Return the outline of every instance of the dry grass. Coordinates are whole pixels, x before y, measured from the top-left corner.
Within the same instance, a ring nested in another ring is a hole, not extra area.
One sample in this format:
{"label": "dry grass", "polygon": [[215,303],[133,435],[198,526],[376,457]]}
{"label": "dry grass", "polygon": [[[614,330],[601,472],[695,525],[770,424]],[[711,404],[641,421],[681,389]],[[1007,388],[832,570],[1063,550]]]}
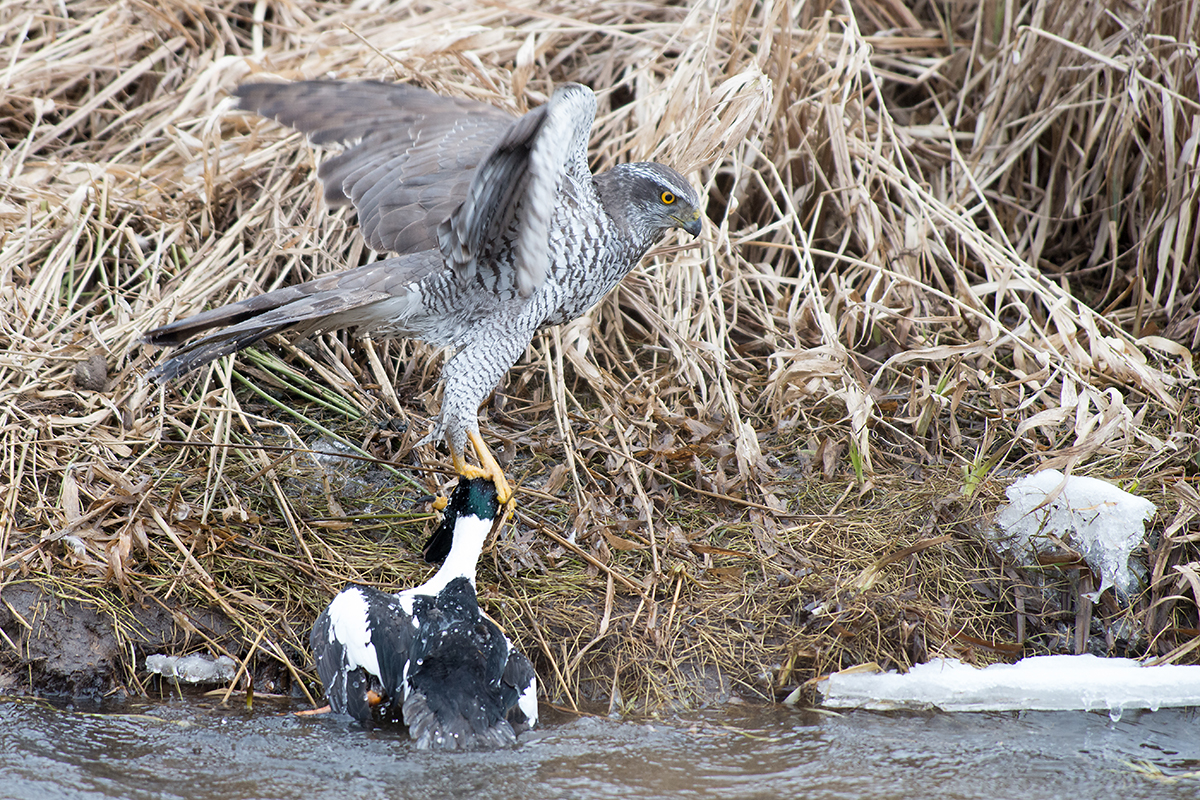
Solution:
{"label": "dry grass", "polygon": [[[366,343],[344,334],[247,354],[161,393],[139,379],[159,356],[136,344],[142,332],[172,318],[369,259],[349,217],[321,209],[310,148],[275,124],[229,110],[227,91],[251,75],[402,79],[522,111],[544,99],[557,81],[582,80],[600,93],[594,165],[655,158],[687,172],[707,196],[710,223],[699,245],[669,243],[587,317],[539,338],[485,413],[485,434],[507,442],[523,508],[484,566],[484,600],[537,660],[548,695],[565,704],[647,705],[692,696],[698,681],[771,697],[820,672],[865,661],[905,665],[937,653],[980,659],[1085,647],[1092,612],[1071,589],[1079,570],[1030,572],[997,563],[979,543],[978,527],[1001,499],[1004,478],[1048,465],[1131,483],[1159,505],[1146,590],[1127,607],[1097,607],[1109,650],[1196,660],[1200,581],[1197,413],[1192,352],[1200,343],[1200,103],[1196,5],[1174,1],[1142,13],[1125,4],[787,4],[519,3],[423,6],[299,1],[281,4],[163,0],[44,2],[0,6],[0,230],[0,457],[9,482],[0,495],[0,582],[29,578],[171,607],[185,628],[189,604],[216,607],[233,620],[236,636],[204,645],[306,674],[305,628],[333,590],[348,578],[394,587],[416,580],[420,523],[409,501],[441,483],[406,451],[428,422],[440,354],[407,342]],[[303,449],[338,436],[396,468],[324,472]],[[412,422],[404,434],[382,423],[396,416]]]}

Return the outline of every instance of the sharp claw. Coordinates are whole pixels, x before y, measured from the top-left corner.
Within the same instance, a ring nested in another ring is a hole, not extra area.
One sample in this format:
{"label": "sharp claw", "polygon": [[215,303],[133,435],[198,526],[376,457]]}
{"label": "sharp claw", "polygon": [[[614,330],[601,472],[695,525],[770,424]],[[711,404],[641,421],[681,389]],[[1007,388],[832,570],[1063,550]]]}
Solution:
{"label": "sharp claw", "polygon": [[452,452],[452,458],[455,469],[461,476],[470,479],[483,477],[491,480],[496,487],[498,500],[501,505],[507,505],[513,497],[513,491],[505,476],[503,471],[480,435],[472,431],[467,434],[478,459],[480,463],[478,467],[466,463],[462,457]]}

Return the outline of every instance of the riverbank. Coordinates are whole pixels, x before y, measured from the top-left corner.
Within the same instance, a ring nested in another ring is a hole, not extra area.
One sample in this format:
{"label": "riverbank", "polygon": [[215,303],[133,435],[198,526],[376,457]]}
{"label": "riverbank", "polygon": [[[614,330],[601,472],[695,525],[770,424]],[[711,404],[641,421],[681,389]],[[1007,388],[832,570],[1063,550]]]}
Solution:
{"label": "riverbank", "polygon": [[[451,471],[444,455],[413,448],[439,406],[436,380],[444,353],[407,342],[366,342],[345,331],[298,342],[281,338],[162,388],[143,379],[162,356],[139,337],[168,319],[370,260],[350,215],[322,207],[314,150],[275,123],[232,110],[228,91],[248,78],[399,78],[522,113],[566,80],[598,89],[593,168],[652,158],[679,168],[702,190],[708,220],[698,242],[671,239],[582,320],[540,335],[481,412],[482,429],[519,489],[517,511],[481,564],[481,602],[535,661],[546,699],[569,708],[651,709],[741,697],[777,700],[828,671],[869,663],[902,668],[937,654],[979,663],[1034,654],[1089,651],[1194,663],[1200,656],[1199,419],[1193,356],[1200,330],[1195,224],[1200,187],[1189,123],[1200,102],[1187,22],[1174,7],[1123,23],[1127,8],[1036,9],[1037,23],[995,22],[986,5],[957,6],[952,20],[862,1],[830,15],[804,4],[564,5],[551,16],[533,5],[363,9],[306,0],[254,8],[92,1],[72,4],[69,17],[17,5],[2,12],[4,185],[0,198],[0,456],[8,481],[0,495],[0,668],[11,691],[86,696],[153,691],[140,665],[153,650],[231,655],[265,691],[315,692],[306,641],[311,620],[347,580],[396,589],[423,579],[420,546],[433,518],[422,497],[445,490]],[[1045,467],[1105,478],[1156,503],[1135,594],[1081,601],[1093,584],[1076,552],[1024,570],[992,553],[985,532],[1012,479]]]}

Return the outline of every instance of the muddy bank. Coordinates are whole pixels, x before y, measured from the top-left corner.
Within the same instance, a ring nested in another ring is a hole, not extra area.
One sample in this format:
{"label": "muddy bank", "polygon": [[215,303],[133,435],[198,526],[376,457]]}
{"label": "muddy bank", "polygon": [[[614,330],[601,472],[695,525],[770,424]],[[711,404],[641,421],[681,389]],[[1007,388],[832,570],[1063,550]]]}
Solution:
{"label": "muddy bank", "polygon": [[[235,689],[245,690],[252,679],[255,694],[286,694],[304,700],[306,683],[311,697],[319,697],[321,688],[315,677],[302,672],[298,682],[284,665],[272,658],[254,658],[255,648],[235,623],[218,609],[187,607],[147,597],[143,602],[98,593],[88,597],[73,596],[70,585],[27,581],[11,583],[0,588],[0,635],[5,643],[0,653],[0,695],[29,696],[88,704],[140,696],[159,696],[213,689],[212,685],[189,686],[150,672],[145,662],[150,655],[223,654],[250,665],[250,678],[239,672]],[[700,705],[728,702],[734,694],[729,678],[711,664],[681,658],[673,665],[670,681],[678,695]],[[619,671],[622,658],[597,652],[590,663],[592,675],[579,681],[576,701],[566,701],[578,707],[614,710],[612,672]],[[541,651],[531,649],[545,692],[555,695],[554,666]],[[592,602],[572,603],[576,613],[603,614]],[[289,649],[289,659],[303,670],[309,666],[306,654]],[[310,623],[301,619],[280,621],[280,626],[306,632]],[[562,630],[551,633],[552,637],[566,636]],[[228,679],[213,685],[228,686]],[[619,617],[633,612],[627,607]]]}
{"label": "muddy bank", "polygon": [[159,678],[148,678],[143,669],[146,655],[156,654],[194,651],[198,642],[234,645],[233,628],[221,613],[201,608],[184,608],[149,599],[142,603],[126,601],[115,595],[108,604],[70,597],[68,588],[34,582],[17,582],[0,587],[0,630],[5,640],[0,656],[0,692],[77,700],[94,701],[153,691]]}

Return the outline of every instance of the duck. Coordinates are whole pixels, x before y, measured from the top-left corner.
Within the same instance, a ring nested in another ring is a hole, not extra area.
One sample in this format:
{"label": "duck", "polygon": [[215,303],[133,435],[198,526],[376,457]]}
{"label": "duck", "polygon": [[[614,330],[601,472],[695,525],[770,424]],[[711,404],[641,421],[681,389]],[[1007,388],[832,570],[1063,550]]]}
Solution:
{"label": "duck", "polygon": [[349,715],[359,722],[383,726],[405,726],[418,749],[455,750],[490,749],[514,745],[519,734],[537,725],[538,711],[536,674],[529,660],[479,607],[476,591],[476,565],[500,507],[495,483],[486,477],[461,478],[424,550],[425,560],[442,565],[424,584],[393,594],[368,586],[350,584],[340,591],[316,620],[309,639],[326,697],[332,712]]}

